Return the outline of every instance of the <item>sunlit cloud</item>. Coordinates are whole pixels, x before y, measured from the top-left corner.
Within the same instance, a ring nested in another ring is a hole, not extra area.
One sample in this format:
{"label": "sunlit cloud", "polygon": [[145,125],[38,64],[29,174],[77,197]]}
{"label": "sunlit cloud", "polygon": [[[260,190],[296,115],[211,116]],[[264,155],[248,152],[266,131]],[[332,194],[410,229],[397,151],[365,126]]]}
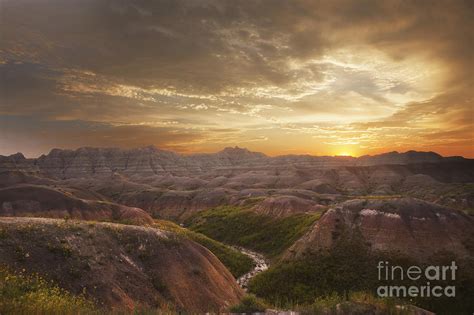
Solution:
{"label": "sunlit cloud", "polygon": [[[349,151],[353,155],[405,149],[434,150],[446,155],[457,154],[472,156],[472,132],[474,116],[472,39],[474,26],[470,6],[463,1],[441,2],[408,2],[396,0],[370,3],[348,0],[322,2],[287,1],[172,1],[104,1],[67,3],[57,0],[39,3],[32,0],[2,1],[2,41],[0,45],[0,116],[6,121],[19,122],[21,117],[28,117],[31,139],[38,138],[36,155],[54,146],[104,145],[133,146],[138,136],[142,136],[140,143],[147,142],[183,152],[211,152],[228,145],[239,145],[270,154],[304,153],[333,155]],[[11,153],[23,139],[15,144],[15,132],[26,135],[21,124],[0,125],[0,131],[10,137],[0,154]],[[107,133],[97,137],[79,137],[77,121],[88,122],[93,126],[107,126]],[[57,123],[64,124],[68,131],[60,135],[47,131]],[[162,132],[166,141],[156,140]],[[54,22],[43,17],[54,16]],[[133,133],[125,136],[122,130]]]}

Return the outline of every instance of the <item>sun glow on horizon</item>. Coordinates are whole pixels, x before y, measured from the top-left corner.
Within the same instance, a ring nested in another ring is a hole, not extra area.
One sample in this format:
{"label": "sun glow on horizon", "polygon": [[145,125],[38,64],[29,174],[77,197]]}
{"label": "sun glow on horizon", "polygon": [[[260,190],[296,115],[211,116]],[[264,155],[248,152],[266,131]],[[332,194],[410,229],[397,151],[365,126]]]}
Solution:
{"label": "sun glow on horizon", "polygon": [[354,157],[354,155],[353,154],[348,152],[349,151],[344,151],[342,152],[341,152],[337,154],[336,155],[336,156],[349,157]]}

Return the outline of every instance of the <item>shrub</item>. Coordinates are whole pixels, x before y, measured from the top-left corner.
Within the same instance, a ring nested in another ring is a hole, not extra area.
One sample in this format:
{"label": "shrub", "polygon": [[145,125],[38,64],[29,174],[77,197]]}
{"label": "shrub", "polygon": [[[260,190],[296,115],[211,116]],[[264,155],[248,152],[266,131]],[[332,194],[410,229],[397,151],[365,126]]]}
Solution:
{"label": "shrub", "polygon": [[342,296],[334,292],[330,294],[318,297],[311,304],[295,308],[302,314],[322,314],[326,315],[333,314],[351,314],[355,315],[359,314],[390,315],[412,315],[417,313],[414,310],[398,300],[377,298],[370,293],[363,291],[351,292],[347,297]]}
{"label": "shrub", "polygon": [[53,244],[48,242],[46,246],[51,253],[56,253],[66,258],[72,257],[73,251],[72,247],[66,242],[64,241],[62,241],[58,244]]}
{"label": "shrub", "polygon": [[343,301],[341,297],[337,294],[335,293],[331,293],[333,294],[321,296],[316,298],[313,304],[311,304],[308,308],[310,313],[315,314],[324,313],[329,311],[334,312],[336,311],[337,307],[338,303],[339,304]]}
{"label": "shrub", "polygon": [[280,303],[284,305],[291,304],[312,303],[316,297],[328,295],[335,293],[342,295],[349,291],[367,290],[375,285],[377,280],[373,272],[376,262],[369,254],[367,249],[358,237],[348,239],[340,237],[336,246],[330,250],[307,254],[300,259],[278,263],[272,266],[266,271],[256,276],[249,284],[249,290],[254,293],[272,303]]}
{"label": "shrub", "polygon": [[0,240],[5,239],[8,237],[7,231],[5,229],[1,228],[0,229]]}
{"label": "shrub", "polygon": [[[309,253],[296,260],[280,262],[272,266],[266,271],[253,278],[249,285],[249,291],[264,299],[268,302],[279,306],[310,305],[314,303],[315,310],[335,293],[349,301],[351,307],[355,305],[360,309],[369,306],[387,310],[380,314],[400,314],[400,312],[392,312],[394,300],[374,298],[378,285],[414,285],[412,281],[408,279],[387,282],[382,280],[378,280],[376,268],[378,261],[390,261],[392,265],[402,266],[405,270],[410,266],[415,265],[423,267],[423,263],[395,253],[369,251],[359,238],[347,239],[343,234],[331,250]],[[433,265],[448,265],[455,259],[459,269],[456,274],[456,298],[419,296],[410,298],[409,303],[440,314],[458,314],[467,313],[473,309],[474,303],[472,297],[474,293],[474,260],[457,258],[448,253],[443,254],[439,252],[427,261]],[[347,306],[344,301],[339,307]],[[366,293],[355,293],[362,291]]]}
{"label": "shrub", "polygon": [[259,299],[254,295],[249,294],[251,295],[246,295],[241,301],[240,303],[234,306],[232,306],[229,310],[234,313],[247,313],[264,312],[268,307],[263,301]]}

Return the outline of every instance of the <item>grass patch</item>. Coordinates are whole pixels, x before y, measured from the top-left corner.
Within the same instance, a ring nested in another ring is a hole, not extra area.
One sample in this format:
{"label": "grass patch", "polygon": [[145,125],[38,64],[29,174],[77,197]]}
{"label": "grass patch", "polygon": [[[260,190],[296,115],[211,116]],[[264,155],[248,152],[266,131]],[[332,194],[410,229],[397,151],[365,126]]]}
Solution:
{"label": "grass patch", "polygon": [[0,240],[3,240],[8,238],[8,234],[6,230],[2,228],[0,228]]}
{"label": "grass patch", "polygon": [[[422,263],[396,253],[386,253],[370,251],[359,236],[348,237],[343,234],[332,249],[310,252],[295,260],[279,262],[255,277],[249,284],[249,291],[267,302],[278,307],[291,308],[298,306],[309,307],[312,315],[318,309],[332,309],[331,301],[337,300],[337,304],[343,301],[356,302],[361,304],[362,297],[358,296],[353,292],[365,292],[369,295],[365,297],[367,304],[373,305],[379,303],[380,308],[390,306],[391,301],[384,299],[378,299],[370,300],[370,295],[376,296],[376,291],[379,286],[389,285],[396,286],[426,285],[426,282],[403,280],[388,281],[378,280],[377,265],[379,261],[389,261],[391,265],[402,266],[405,271],[410,266],[420,266],[423,271],[426,266]],[[412,297],[407,303],[415,305],[440,314],[462,314],[471,312],[474,307],[474,276],[474,259],[461,260],[448,253],[438,253],[428,259],[426,264],[438,266],[449,265],[454,259],[458,267],[454,284],[456,288],[456,298],[443,297]],[[431,281],[431,286],[439,285],[444,286],[453,284],[453,282]],[[390,314],[390,312],[382,312],[379,314]],[[397,304],[404,304],[398,300]],[[364,305],[359,305],[363,310]],[[349,299],[352,294],[353,298]]]}
{"label": "grass patch", "polygon": [[260,299],[255,296],[256,295],[249,294],[242,298],[241,302],[238,304],[231,307],[230,307],[229,311],[233,313],[236,313],[243,314],[241,313],[250,314],[258,312],[264,312],[265,310],[269,308],[267,304]]}
{"label": "grass patch", "polygon": [[186,237],[202,245],[212,252],[229,270],[233,275],[237,278],[248,272],[253,268],[254,264],[252,259],[236,250],[220,242],[214,240],[200,233],[195,232],[182,227],[172,222],[163,220],[155,220],[155,225],[156,227],[166,231],[170,231]]}
{"label": "grass patch", "polygon": [[244,208],[229,206],[220,207],[200,212],[190,218],[186,223],[191,230],[201,233],[219,241],[248,248],[264,254],[271,258],[276,257],[300,238],[321,215],[321,213],[309,214],[296,214],[288,217],[276,218],[269,216],[259,214]]}
{"label": "grass patch", "polygon": [[358,241],[341,239],[337,247],[327,252],[309,253],[300,259],[280,262],[272,266],[266,271],[256,276],[249,284],[249,291],[271,303],[282,307],[295,305],[312,303],[316,297],[333,294],[343,295],[347,292],[354,291],[365,291],[376,285],[376,277],[375,260],[369,259],[368,250],[363,244]]}
{"label": "grass patch", "polygon": [[53,253],[62,255],[63,257],[68,258],[72,256],[73,252],[73,251],[70,245],[64,241],[62,241],[58,244],[51,244],[49,241],[46,245],[49,251]]}
{"label": "grass patch", "polygon": [[398,194],[395,194],[391,195],[360,195],[350,196],[349,200],[356,199],[378,200],[397,199],[403,198],[403,195]]}
{"label": "grass patch", "polygon": [[354,292],[345,297],[334,293],[316,298],[313,303],[303,306],[297,306],[295,310],[299,311],[302,315],[309,314],[322,314],[326,315],[333,314],[389,314],[393,315],[416,314],[414,310],[401,301],[392,299],[378,298],[370,293],[361,291],[359,292]]}
{"label": "grass patch", "polygon": [[474,208],[468,208],[464,210],[465,213],[471,216],[474,216]]}
{"label": "grass patch", "polygon": [[0,267],[0,314],[84,314],[97,313],[93,303],[86,300],[84,296],[75,296],[53,284],[36,275],[28,275],[21,273],[15,273],[4,267]]}

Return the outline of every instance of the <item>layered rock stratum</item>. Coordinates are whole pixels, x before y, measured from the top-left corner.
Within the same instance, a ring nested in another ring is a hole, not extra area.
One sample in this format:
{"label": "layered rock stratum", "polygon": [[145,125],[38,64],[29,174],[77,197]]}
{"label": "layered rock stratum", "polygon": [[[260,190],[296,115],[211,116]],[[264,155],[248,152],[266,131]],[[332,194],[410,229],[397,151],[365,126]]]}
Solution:
{"label": "layered rock stratum", "polygon": [[134,176],[164,175],[168,174],[176,176],[182,175],[187,176],[205,173],[211,171],[213,175],[221,174],[225,176],[236,172],[243,174],[250,170],[274,170],[277,177],[279,172],[286,173],[306,168],[327,170],[344,166],[402,165],[422,163],[457,162],[467,160],[460,157],[451,157],[445,158],[433,152],[422,152],[410,151],[403,153],[393,152],[372,156],[362,156],[358,158],[343,156],[326,156],[292,155],[270,157],[258,152],[252,152],[246,149],[236,147],[232,148],[226,148],[220,152],[209,154],[201,154],[183,155],[149,146],[135,149],[101,148],[92,148],[86,147],[75,150],[68,150],[54,149],[48,154],[35,159],[27,159],[20,153],[5,157],[0,156],[0,170],[20,170],[37,171],[53,177],[62,179],[106,175],[117,173]]}
{"label": "layered rock stratum", "polygon": [[362,242],[375,251],[399,254],[419,260],[424,260],[438,253],[449,252],[459,257],[472,257],[473,253],[470,244],[474,238],[474,219],[465,213],[414,198],[374,199],[376,200],[358,199],[347,201],[331,208],[314,224],[312,228],[289,249],[286,254],[287,259],[297,258],[308,253],[330,248],[336,244],[340,238],[362,237]]}
{"label": "layered rock stratum", "polygon": [[[90,220],[114,221],[144,225],[153,223],[151,216],[143,210],[135,207],[129,207],[111,202],[100,200],[91,200],[90,195],[88,199],[79,198],[69,191],[64,189],[37,185],[22,184],[4,188],[0,188],[0,216],[24,216],[37,217],[68,218]],[[79,196],[81,191],[76,192]]]}
{"label": "layered rock stratum", "polygon": [[150,146],[135,149],[101,148],[82,148],[75,150],[54,149],[48,154],[35,159],[27,159],[20,153],[6,157],[0,156],[0,188],[18,184],[28,184],[65,187],[75,195],[80,191],[86,191],[97,196],[80,198],[100,199],[142,209],[154,216],[183,220],[194,212],[221,205],[232,204],[240,205],[250,198],[261,200],[261,204],[255,207],[256,211],[284,216],[297,212],[310,212],[340,201],[347,197],[374,195],[406,195],[438,203],[462,210],[474,209],[474,160],[457,157],[443,157],[433,152],[422,152],[410,151],[403,153],[393,152],[372,156],[363,156],[358,158],[302,155],[291,155],[272,157],[240,148],[227,148],[217,153],[184,155]]}

